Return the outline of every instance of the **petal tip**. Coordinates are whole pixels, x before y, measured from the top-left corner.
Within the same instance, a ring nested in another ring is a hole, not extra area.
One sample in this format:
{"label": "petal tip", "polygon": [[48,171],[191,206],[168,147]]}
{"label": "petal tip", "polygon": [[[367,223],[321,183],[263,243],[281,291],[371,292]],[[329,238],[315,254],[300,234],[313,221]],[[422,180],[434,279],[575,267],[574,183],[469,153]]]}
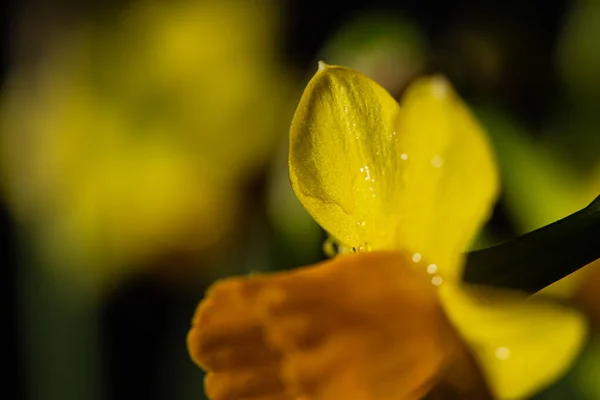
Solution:
{"label": "petal tip", "polygon": [[435,97],[439,99],[443,99],[447,97],[451,90],[451,84],[445,76],[439,74],[432,76],[431,81],[431,89]]}
{"label": "petal tip", "polygon": [[329,67],[331,66],[321,60],[319,60],[318,63],[318,72],[319,72],[323,71]]}

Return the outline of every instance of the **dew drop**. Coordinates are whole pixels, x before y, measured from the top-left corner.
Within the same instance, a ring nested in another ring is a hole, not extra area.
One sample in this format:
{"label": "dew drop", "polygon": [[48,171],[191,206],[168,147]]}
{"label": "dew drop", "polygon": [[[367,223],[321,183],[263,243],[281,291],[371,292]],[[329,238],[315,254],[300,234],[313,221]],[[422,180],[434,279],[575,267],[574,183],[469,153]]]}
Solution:
{"label": "dew drop", "polygon": [[416,263],[420,262],[422,257],[420,253],[414,253],[412,256],[412,261]]}
{"label": "dew drop", "polygon": [[437,275],[433,277],[432,276],[431,282],[433,285],[438,286],[442,284],[443,282],[443,278],[441,276]]}
{"label": "dew drop", "polygon": [[443,77],[441,76],[437,76],[433,78],[432,83],[432,88],[434,96],[439,99],[442,99],[446,97],[448,93],[449,89],[449,84],[447,80]]}
{"label": "dew drop", "polygon": [[497,358],[500,360],[507,360],[510,355],[510,349],[506,347],[502,346],[497,349],[495,353],[496,358]]}
{"label": "dew drop", "polygon": [[426,270],[428,274],[432,274],[436,273],[436,272],[438,268],[436,264],[429,264]]}
{"label": "dew drop", "polygon": [[362,167],[361,170],[361,172],[365,171],[365,180],[369,181],[371,178],[369,167],[369,166],[364,165],[364,171]]}
{"label": "dew drop", "polygon": [[333,257],[338,254],[338,246],[335,242],[335,241],[330,238],[327,238],[323,244],[323,251],[327,257]]}
{"label": "dew drop", "polygon": [[367,243],[364,244],[357,247],[356,251],[359,252],[369,251],[373,248]]}
{"label": "dew drop", "polygon": [[401,159],[403,160],[407,160],[408,158],[408,154],[406,153],[402,153],[400,156]]}
{"label": "dew drop", "polygon": [[435,168],[439,168],[442,167],[443,163],[443,159],[441,156],[437,155],[431,159],[431,163]]}

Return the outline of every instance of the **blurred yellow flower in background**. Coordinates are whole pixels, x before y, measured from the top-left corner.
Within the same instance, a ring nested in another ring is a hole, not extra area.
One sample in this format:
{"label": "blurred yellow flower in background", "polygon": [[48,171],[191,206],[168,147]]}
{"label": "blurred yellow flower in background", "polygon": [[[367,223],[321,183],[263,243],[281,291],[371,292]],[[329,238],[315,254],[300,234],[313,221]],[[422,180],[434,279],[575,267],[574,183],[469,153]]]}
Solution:
{"label": "blurred yellow flower in background", "polygon": [[201,254],[205,260],[221,256],[223,247],[232,244],[243,208],[246,188],[267,164],[290,107],[286,99],[291,81],[278,59],[278,9],[275,1],[214,0],[202,1],[183,0],[168,2],[150,0],[134,2],[112,20],[87,21],[62,32],[34,69],[15,64],[2,97],[2,188],[12,210],[42,251],[43,256],[55,269],[51,277],[82,285],[83,291],[95,291],[131,271],[130,266],[143,266],[168,253]]}
{"label": "blurred yellow flower in background", "polygon": [[[585,323],[579,313],[546,299],[528,299],[518,293],[465,286],[460,280],[464,252],[487,217],[498,190],[496,166],[483,131],[443,77],[422,78],[409,87],[399,105],[385,90],[364,75],[349,69],[322,64],[306,88],[292,122],[289,155],[290,178],[294,191],[306,209],[345,252],[359,253],[342,255],[324,263],[278,274],[233,278],[214,284],[198,307],[187,341],[192,359],[207,371],[206,390],[211,399],[263,397],[322,399],[388,399],[421,398],[441,380],[474,399],[486,395],[486,384],[494,398],[511,399],[527,397],[561,376],[577,353],[585,334]],[[485,385],[477,381],[480,372]]]}

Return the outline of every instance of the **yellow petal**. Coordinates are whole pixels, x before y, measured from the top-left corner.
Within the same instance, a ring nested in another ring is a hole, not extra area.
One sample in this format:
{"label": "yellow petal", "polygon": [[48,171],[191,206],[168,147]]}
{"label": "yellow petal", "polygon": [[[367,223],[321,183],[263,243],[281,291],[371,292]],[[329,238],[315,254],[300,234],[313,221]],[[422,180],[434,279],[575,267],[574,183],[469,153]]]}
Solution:
{"label": "yellow petal", "polygon": [[519,399],[526,398],[558,378],[565,372],[581,348],[586,332],[586,324],[581,314],[567,307],[541,299],[527,299],[519,294],[501,291],[467,290],[451,284],[440,288],[441,299],[448,316],[471,349],[480,365],[492,391],[500,399]]}
{"label": "yellow petal", "polygon": [[319,70],[307,86],[292,122],[289,159],[290,179],[297,196],[316,221],[343,245],[357,250],[396,249],[417,253],[415,259],[434,263],[445,278],[457,276],[460,256],[487,215],[497,191],[497,173],[489,146],[477,123],[446,81],[440,77],[423,78],[408,88],[400,107],[387,92],[368,77],[346,68],[321,64]]}

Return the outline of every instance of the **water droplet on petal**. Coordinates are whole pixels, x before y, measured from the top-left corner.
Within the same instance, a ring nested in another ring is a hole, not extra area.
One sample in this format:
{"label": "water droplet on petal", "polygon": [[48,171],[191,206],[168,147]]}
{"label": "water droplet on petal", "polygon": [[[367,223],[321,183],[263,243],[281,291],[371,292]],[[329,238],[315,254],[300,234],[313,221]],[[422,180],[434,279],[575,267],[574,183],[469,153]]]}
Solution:
{"label": "water droplet on petal", "polygon": [[401,159],[403,160],[407,160],[408,158],[408,154],[406,153],[402,153],[400,156]]}
{"label": "water droplet on petal", "polygon": [[443,159],[441,156],[437,155],[431,159],[431,164],[436,168],[440,168],[443,164]]}
{"label": "water droplet on petal", "polygon": [[369,166],[365,165],[363,170],[363,168],[360,169],[362,173],[364,170],[365,174],[365,180],[371,180],[371,176],[369,168]]}
{"label": "water droplet on petal", "polygon": [[449,89],[449,84],[447,80],[443,77],[441,76],[437,76],[433,78],[432,83],[432,89],[435,97],[439,99],[442,99],[446,97],[448,93]]}
{"label": "water droplet on petal", "polygon": [[437,275],[433,277],[432,276],[431,282],[433,285],[438,286],[442,284],[443,282],[443,278],[441,276]]}
{"label": "water droplet on petal", "polygon": [[429,264],[426,269],[428,274],[432,274],[436,273],[436,272],[438,268],[436,264]]}
{"label": "water droplet on petal", "polygon": [[422,257],[420,253],[414,253],[412,256],[412,261],[416,263],[420,262]]}
{"label": "water droplet on petal", "polygon": [[359,246],[358,247],[356,250],[358,252],[370,251],[371,250],[371,246],[367,243],[364,244]]}
{"label": "water droplet on petal", "polygon": [[500,360],[506,360],[510,356],[510,352],[511,353],[509,348],[502,346],[497,349],[495,353],[496,358],[497,358]]}
{"label": "water droplet on petal", "polygon": [[323,244],[323,251],[327,257],[333,257],[338,254],[338,246],[336,242],[332,239],[328,237]]}

